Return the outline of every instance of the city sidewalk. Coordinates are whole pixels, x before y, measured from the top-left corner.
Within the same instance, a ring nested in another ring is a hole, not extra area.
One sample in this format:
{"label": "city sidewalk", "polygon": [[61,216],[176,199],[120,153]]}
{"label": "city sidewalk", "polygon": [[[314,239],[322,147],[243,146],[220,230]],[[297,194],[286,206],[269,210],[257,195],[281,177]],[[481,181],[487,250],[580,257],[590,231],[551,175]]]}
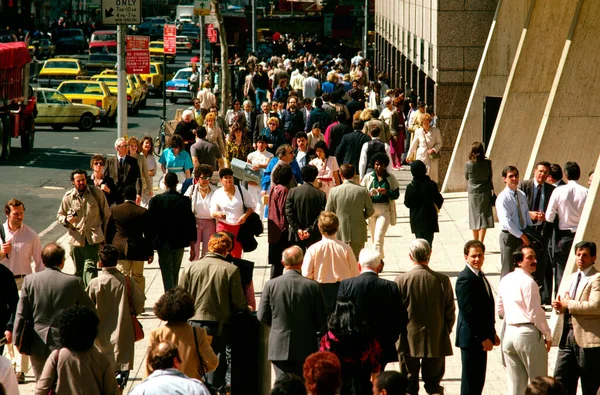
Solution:
{"label": "city sidewalk", "polygon": [[[446,274],[451,278],[453,286],[459,273],[463,270],[465,264],[462,250],[465,243],[473,237],[468,225],[467,193],[444,193],[445,201],[441,209],[439,218],[440,232],[435,237],[430,265],[432,269]],[[408,248],[413,237],[410,230],[408,209],[403,205],[404,191],[411,178],[410,171],[393,172],[400,182],[401,194],[397,203],[398,225],[389,228],[385,242],[385,267],[382,277],[392,281],[400,273],[411,269],[412,264],[408,256]],[[145,266],[146,292],[145,314],[139,317],[147,335],[161,324],[152,312],[153,304],[164,293],[156,254],[153,263]],[[502,394],[507,392],[506,369],[502,365],[500,347],[495,347],[488,357],[487,379],[484,394]],[[498,243],[499,228],[488,229],[485,242],[486,246],[486,259],[483,269],[486,273],[495,295],[498,287],[500,268],[500,255]],[[256,251],[245,254],[244,258],[255,262],[254,285],[258,305],[264,283],[269,280],[270,269],[267,263],[267,238],[265,233],[258,239],[259,245]],[[442,383],[448,395],[460,394],[461,367],[460,350],[455,347],[454,355],[446,359],[446,373]],[[134,368],[131,373],[129,383],[125,391],[127,393],[143,380],[147,340],[136,342]],[[33,394],[35,385],[33,381],[33,371],[27,374],[27,384],[19,386],[21,394]],[[553,347],[549,359],[549,374],[552,375],[556,358],[557,348]],[[73,273],[73,265],[69,257],[64,272]],[[387,370],[399,369],[397,363],[388,365]],[[189,264],[187,251],[183,263],[183,268]],[[67,249],[65,236],[58,240]],[[501,320],[495,324],[500,334]],[[455,336],[453,331],[451,338],[454,345]],[[420,394],[426,394],[421,385]]]}

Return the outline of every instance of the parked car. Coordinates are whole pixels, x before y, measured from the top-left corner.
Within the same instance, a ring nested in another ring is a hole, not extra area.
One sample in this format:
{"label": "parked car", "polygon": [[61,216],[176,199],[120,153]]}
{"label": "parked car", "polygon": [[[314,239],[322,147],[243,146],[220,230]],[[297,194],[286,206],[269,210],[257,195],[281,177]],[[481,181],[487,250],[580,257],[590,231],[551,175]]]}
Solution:
{"label": "parked car", "polygon": [[180,35],[176,36],[176,47],[177,53],[184,52],[191,54],[192,50],[192,45],[188,37],[181,35],[182,36],[178,36]]}
{"label": "parked car", "polygon": [[117,34],[116,30],[100,30],[92,33],[90,40],[89,47],[89,54],[99,53],[110,54],[108,53],[117,54]]}
{"label": "parked car", "polygon": [[180,99],[191,101],[194,97],[194,93],[188,89],[189,83],[188,79],[192,74],[192,69],[188,67],[179,70],[172,79],[166,83],[166,94],[169,99],[171,103],[176,103]]}
{"label": "parked car", "polygon": [[87,41],[82,29],[62,29],[56,31],[56,37],[55,41],[57,53],[83,53],[88,49]]}
{"label": "parked car", "polygon": [[78,59],[66,58],[54,58],[46,60],[38,75],[37,82],[43,87],[56,87],[63,81],[69,79],[74,79],[85,74],[85,70]]}
{"label": "parked car", "polygon": [[116,94],[111,93],[109,87],[104,83],[99,81],[83,80],[69,80],[61,83],[57,90],[70,100],[73,104],[83,104],[97,106],[101,111],[101,123],[106,125],[115,122],[117,114],[117,98]]}
{"label": "parked car", "polygon": [[[135,87],[131,80],[128,78],[126,87],[128,114],[134,115],[138,113],[139,109],[139,103],[141,94]],[[110,91],[116,95],[118,91],[117,85],[118,79],[116,74],[101,74],[90,77],[94,81],[100,81],[105,83],[108,87]]]}
{"label": "parked car", "polygon": [[[142,74],[141,77],[147,81],[148,85],[148,91],[162,98],[163,86],[163,66],[162,62],[151,62],[150,67],[150,74]],[[173,74],[168,67],[165,71],[167,80],[172,78]]]}
{"label": "parked car", "polygon": [[100,119],[101,110],[97,107],[83,104],[76,104],[72,103],[61,93],[57,89],[41,88],[34,88],[37,100],[37,109],[36,126],[50,126],[55,130],[60,130],[65,126],[74,126],[83,131],[88,131],[92,129],[96,121]]}
{"label": "parked car", "polygon": [[31,56],[36,55],[36,46],[37,48],[37,57],[42,58],[50,58],[54,56],[56,51],[56,46],[48,39],[41,39],[39,40],[35,40],[31,42],[28,47]]}
{"label": "parked car", "polygon": [[86,65],[86,71],[88,75],[93,75],[98,74],[107,69],[115,69],[117,64],[117,54],[108,54],[94,53],[89,55],[87,64]]}
{"label": "parked car", "polygon": [[[163,61],[164,47],[164,41],[153,41],[149,43],[149,50],[151,59],[159,61]],[[166,58],[169,63],[175,63],[175,54],[166,54]]]}

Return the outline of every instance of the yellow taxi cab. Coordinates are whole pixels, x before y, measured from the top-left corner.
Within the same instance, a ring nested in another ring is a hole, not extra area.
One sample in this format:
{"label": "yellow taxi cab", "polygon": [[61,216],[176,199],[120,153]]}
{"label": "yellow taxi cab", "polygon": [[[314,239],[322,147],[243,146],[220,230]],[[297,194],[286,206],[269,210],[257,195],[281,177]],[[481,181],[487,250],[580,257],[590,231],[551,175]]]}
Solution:
{"label": "yellow taxi cab", "polygon": [[33,88],[37,101],[37,106],[38,114],[35,122],[36,126],[50,126],[55,130],[60,130],[65,126],[75,126],[84,131],[92,130],[96,121],[100,119],[100,109],[95,106],[71,103],[67,98],[55,89],[41,88]]}
{"label": "yellow taxi cab", "polygon": [[[163,41],[153,41],[149,43],[149,50],[151,59],[155,60],[162,61],[164,52],[164,45]],[[166,54],[166,58],[169,63],[175,63],[175,54]]]}
{"label": "yellow taxi cab", "polygon": [[[127,73],[127,78],[132,85],[138,90],[140,95],[139,102],[139,108],[146,108],[146,102],[148,94],[148,84],[140,76],[136,74],[132,75]],[[108,69],[101,72],[100,75],[117,75],[117,71]]]}
{"label": "yellow taxi cab", "polygon": [[108,87],[105,83],[99,81],[83,80],[68,80],[61,83],[57,89],[73,103],[93,105],[101,109],[101,123],[105,125],[112,123],[116,120],[117,108],[117,96],[111,93]]}
{"label": "yellow taxi cab", "polygon": [[[163,64],[160,62],[150,62],[150,74],[143,74],[139,75],[148,83],[148,91],[162,98],[163,88]],[[167,66],[166,73],[166,79],[169,80],[174,76],[172,72]]]}
{"label": "yellow taxi cab", "polygon": [[78,59],[68,58],[53,58],[47,60],[37,76],[37,81],[41,87],[57,87],[62,81],[76,79],[77,77],[85,74],[84,68]]}
{"label": "yellow taxi cab", "polygon": [[[131,81],[128,77],[126,88],[128,113],[132,115],[137,114],[139,110],[140,93],[131,82]],[[117,85],[118,81],[117,74],[108,73],[92,76],[91,79],[93,81],[100,81],[105,83],[108,87],[111,93],[117,95],[118,89]]]}

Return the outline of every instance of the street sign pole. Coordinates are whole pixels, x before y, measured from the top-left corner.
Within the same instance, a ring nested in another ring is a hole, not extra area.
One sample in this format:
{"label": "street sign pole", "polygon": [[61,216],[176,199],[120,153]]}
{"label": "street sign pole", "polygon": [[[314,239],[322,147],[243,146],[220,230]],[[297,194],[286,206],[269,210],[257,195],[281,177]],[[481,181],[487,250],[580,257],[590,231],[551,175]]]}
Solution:
{"label": "street sign pole", "polygon": [[257,36],[256,31],[256,21],[257,23],[256,16],[256,0],[251,0],[252,14],[252,53],[256,53]]}
{"label": "street sign pole", "polygon": [[163,68],[162,66],[163,72],[162,84],[163,100],[163,118],[166,118],[166,100],[167,96],[166,91],[166,80],[167,76],[166,69],[167,68],[166,55],[164,52],[164,48],[163,50]]}
{"label": "street sign pole", "polygon": [[200,62],[199,60],[200,66],[200,81],[199,85],[200,89],[202,89],[202,85],[204,81],[204,68],[205,46],[204,42],[205,42],[204,28],[205,22],[205,17],[203,14],[200,18],[199,40],[200,44]]}
{"label": "street sign pole", "polygon": [[117,56],[118,60],[117,65],[117,74],[118,78],[117,91],[117,99],[118,103],[117,108],[117,125],[118,139],[127,135],[127,102],[126,81],[125,60],[126,62],[125,51],[125,31],[120,23],[117,27]]}

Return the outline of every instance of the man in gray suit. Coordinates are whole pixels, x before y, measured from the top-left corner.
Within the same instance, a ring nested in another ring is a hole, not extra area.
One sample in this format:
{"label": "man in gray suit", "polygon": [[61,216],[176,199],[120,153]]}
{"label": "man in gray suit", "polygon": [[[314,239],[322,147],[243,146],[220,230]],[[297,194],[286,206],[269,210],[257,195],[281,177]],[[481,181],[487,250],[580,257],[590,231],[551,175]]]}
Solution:
{"label": "man in gray suit", "polygon": [[422,367],[422,377],[427,394],[444,394],[444,389],[439,385],[445,373],[445,357],[453,354],[450,336],[455,318],[454,292],[448,276],[434,271],[428,267],[431,254],[431,247],[425,239],[414,239],[410,247],[410,257],[414,265],[411,270],[398,276],[395,281],[398,285],[402,301],[408,312],[409,320],[406,332],[401,333],[398,350],[402,373],[406,374],[409,380],[408,393],[412,395],[417,395],[419,391],[419,371]]}
{"label": "man in gray suit", "polygon": [[317,334],[324,326],[326,318],[323,295],[317,283],[302,276],[300,272],[303,260],[303,253],[301,248],[297,246],[291,246],[284,251],[282,260],[285,270],[283,275],[269,281],[265,284],[258,311],[258,317],[260,321],[271,328],[269,339],[268,359],[272,362],[278,379],[285,373],[292,373],[302,377],[302,370],[305,359],[312,353],[317,351]]}
{"label": "man in gray suit", "polygon": [[68,308],[79,304],[89,308],[95,312],[96,308],[82,286],[81,281],[78,277],[62,273],[65,259],[65,250],[56,243],[49,243],[42,251],[42,260],[47,269],[43,271],[26,276],[23,281],[14,327],[14,344],[18,347],[20,352],[29,351],[36,381],[40,378],[46,360],[52,351],[58,348],[57,343],[59,336],[58,321],[62,313]]}
{"label": "man in gray suit", "polygon": [[355,169],[353,165],[349,164],[343,164],[340,168],[340,172],[343,182],[340,186],[333,188],[330,192],[325,211],[329,211],[334,213],[339,217],[340,227],[338,233],[338,239],[349,245],[352,249],[357,260],[360,252],[368,238],[366,220],[373,215],[374,211],[373,205],[366,188],[356,184],[353,180],[355,173]]}

